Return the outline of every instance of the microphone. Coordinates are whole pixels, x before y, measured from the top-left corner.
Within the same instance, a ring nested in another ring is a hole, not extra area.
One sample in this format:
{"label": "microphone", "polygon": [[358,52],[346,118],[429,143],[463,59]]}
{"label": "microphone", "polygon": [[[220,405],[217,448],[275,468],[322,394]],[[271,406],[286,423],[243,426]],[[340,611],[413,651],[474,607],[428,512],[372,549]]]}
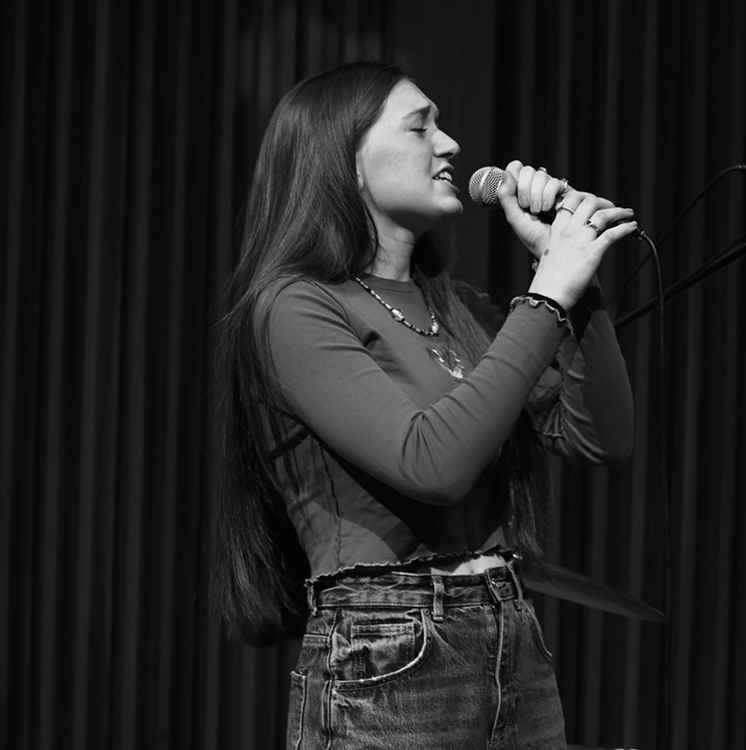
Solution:
{"label": "microphone", "polygon": [[[469,182],[469,193],[472,201],[485,208],[493,208],[499,205],[498,191],[505,178],[505,170],[491,165],[477,169],[472,175]],[[547,223],[552,223],[557,212],[551,207],[548,211],[539,213],[538,217]]]}
{"label": "microphone", "polygon": [[469,182],[469,194],[473,202],[484,207],[490,208],[498,205],[499,201],[497,193],[504,180],[504,170],[493,166],[486,166],[475,171],[472,175]]}
{"label": "microphone", "polygon": [[[485,208],[493,208],[499,205],[498,191],[505,178],[505,171],[495,166],[486,166],[480,168],[473,173],[469,181],[469,194],[473,202]],[[538,213],[538,218],[552,224],[557,210],[553,207],[547,211]],[[639,226],[632,234],[639,238],[644,238],[644,231]],[[622,222],[615,222],[612,226]]]}

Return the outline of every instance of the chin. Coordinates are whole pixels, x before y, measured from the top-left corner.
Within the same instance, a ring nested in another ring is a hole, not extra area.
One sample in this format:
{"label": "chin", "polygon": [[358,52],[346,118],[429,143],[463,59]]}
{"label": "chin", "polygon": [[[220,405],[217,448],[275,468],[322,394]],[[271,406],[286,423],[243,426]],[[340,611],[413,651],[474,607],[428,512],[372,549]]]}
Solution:
{"label": "chin", "polygon": [[397,224],[408,229],[418,236],[463,213],[464,208],[462,203],[455,195],[445,199],[442,198],[437,202],[426,207],[421,206],[419,210],[399,214],[396,219]]}
{"label": "chin", "polygon": [[437,212],[431,214],[425,222],[422,222],[427,226],[423,227],[425,231],[432,229],[445,222],[449,221],[463,213],[463,204],[456,198],[438,206]]}
{"label": "chin", "polygon": [[464,209],[462,202],[455,196],[449,200],[447,204],[443,206],[443,213],[444,217],[460,215]]}

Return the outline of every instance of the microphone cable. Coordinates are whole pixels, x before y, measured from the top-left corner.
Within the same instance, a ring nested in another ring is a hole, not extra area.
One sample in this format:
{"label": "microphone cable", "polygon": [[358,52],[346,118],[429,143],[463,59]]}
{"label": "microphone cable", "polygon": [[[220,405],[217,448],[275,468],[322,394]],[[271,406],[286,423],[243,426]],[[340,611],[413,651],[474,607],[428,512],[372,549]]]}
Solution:
{"label": "microphone cable", "polygon": [[[671,442],[668,435],[669,406],[666,387],[665,328],[665,293],[663,287],[663,276],[659,252],[654,242],[644,230],[640,229],[637,234],[638,239],[648,244],[649,251],[645,258],[653,258],[655,270],[657,293],[649,307],[657,306],[658,333],[657,338],[659,355],[657,368],[660,398],[659,406],[661,431],[659,442],[663,459],[663,470],[660,475],[660,485],[663,502],[661,506],[661,525],[663,529],[663,590],[661,607],[664,617],[661,637],[662,641],[662,656],[659,668],[660,690],[658,697],[658,713],[661,718],[658,728],[657,746],[665,750],[669,750],[671,703],[671,682],[669,678],[673,661],[673,646],[671,609],[672,593],[672,566],[673,532],[671,520],[672,514],[672,498],[669,477],[672,466]],[[619,325],[615,322],[615,328]]]}

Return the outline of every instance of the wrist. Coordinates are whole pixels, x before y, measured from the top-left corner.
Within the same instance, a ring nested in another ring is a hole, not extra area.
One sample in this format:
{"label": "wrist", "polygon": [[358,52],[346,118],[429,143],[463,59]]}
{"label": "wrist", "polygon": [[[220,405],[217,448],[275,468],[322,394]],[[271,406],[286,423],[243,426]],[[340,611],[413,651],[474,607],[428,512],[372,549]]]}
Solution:
{"label": "wrist", "polygon": [[525,294],[514,297],[510,302],[509,309],[512,312],[517,305],[526,303],[535,308],[542,306],[555,315],[558,327],[563,327],[569,330],[570,334],[574,334],[573,325],[567,311],[561,304],[551,297],[535,292],[530,291]]}
{"label": "wrist", "polygon": [[526,294],[531,295],[535,295],[540,298],[544,298],[558,304],[564,312],[568,312],[572,309],[574,302],[568,296],[560,294],[551,289],[547,289],[541,282],[534,279],[529,288]]}

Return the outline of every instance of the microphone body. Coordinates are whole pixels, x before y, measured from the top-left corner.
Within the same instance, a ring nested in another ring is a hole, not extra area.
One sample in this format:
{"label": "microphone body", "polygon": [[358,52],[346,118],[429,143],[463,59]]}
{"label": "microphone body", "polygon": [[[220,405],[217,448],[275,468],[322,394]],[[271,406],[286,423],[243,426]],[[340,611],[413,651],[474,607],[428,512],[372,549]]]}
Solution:
{"label": "microphone body", "polygon": [[[498,191],[505,178],[505,171],[499,167],[491,166],[486,166],[480,168],[473,173],[469,181],[469,194],[473,202],[484,208],[492,209],[499,206]],[[551,225],[556,215],[556,209],[552,208],[545,212],[541,212],[537,215],[539,219]]]}
{"label": "microphone body", "polygon": [[480,168],[473,173],[469,181],[469,194],[473,202],[484,207],[491,208],[499,204],[497,193],[504,180],[504,170],[493,166],[488,166]]}
{"label": "microphone body", "polygon": [[[473,202],[485,208],[496,208],[499,204],[498,191],[505,178],[505,171],[499,167],[491,166],[486,166],[480,168],[473,173],[469,181],[469,194]],[[547,211],[538,213],[538,218],[546,223],[552,224],[556,215],[556,208],[553,207]],[[632,233],[639,238],[643,237],[643,230],[639,227]],[[565,190],[559,197],[559,202]],[[612,227],[621,222],[615,222]]]}

